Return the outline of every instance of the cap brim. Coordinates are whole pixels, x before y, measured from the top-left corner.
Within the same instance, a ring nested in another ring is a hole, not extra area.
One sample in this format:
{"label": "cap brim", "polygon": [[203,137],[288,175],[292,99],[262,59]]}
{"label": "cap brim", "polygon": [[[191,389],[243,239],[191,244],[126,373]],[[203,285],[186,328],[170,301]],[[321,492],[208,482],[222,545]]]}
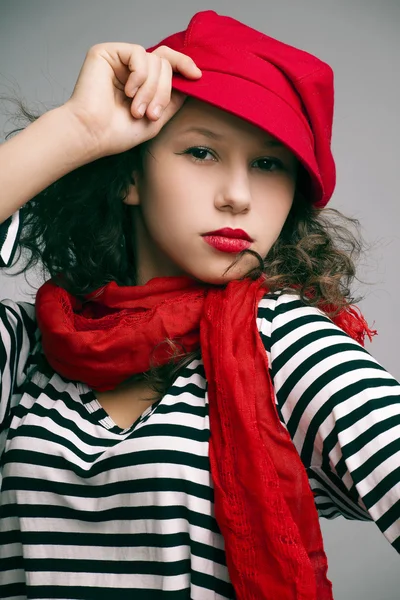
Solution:
{"label": "cap brim", "polygon": [[176,90],[217,107],[241,118],[260,128],[283,143],[298,159],[302,164],[310,177],[310,189],[313,203],[318,203],[323,197],[323,187],[315,158],[313,144],[308,125],[304,122],[305,117],[300,115],[288,104],[273,92],[248,80],[228,74],[203,70],[201,79],[195,80],[189,80],[178,74],[174,74],[172,80],[172,87]]}

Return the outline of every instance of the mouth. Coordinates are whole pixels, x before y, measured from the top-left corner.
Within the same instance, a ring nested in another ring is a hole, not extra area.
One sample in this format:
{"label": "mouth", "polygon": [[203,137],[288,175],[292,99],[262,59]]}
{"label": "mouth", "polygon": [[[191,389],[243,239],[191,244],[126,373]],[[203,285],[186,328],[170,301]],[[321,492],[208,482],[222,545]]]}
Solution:
{"label": "mouth", "polygon": [[214,237],[217,236],[221,236],[221,237],[247,241],[252,242],[254,241],[244,230],[240,229],[224,228],[217,230],[203,234],[203,237],[210,236]]}
{"label": "mouth", "polygon": [[223,228],[222,229],[207,233],[202,236],[206,243],[208,244],[218,251],[226,253],[238,253],[250,247],[253,240],[246,232],[240,229]]}

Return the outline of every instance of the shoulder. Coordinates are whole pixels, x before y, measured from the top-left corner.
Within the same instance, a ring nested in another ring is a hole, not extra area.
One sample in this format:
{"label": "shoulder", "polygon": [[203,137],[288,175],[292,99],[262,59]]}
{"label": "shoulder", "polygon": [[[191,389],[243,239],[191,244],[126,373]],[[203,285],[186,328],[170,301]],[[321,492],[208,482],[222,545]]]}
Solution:
{"label": "shoulder", "polygon": [[257,312],[257,323],[259,331],[271,330],[271,328],[276,329],[284,326],[290,322],[296,321],[299,326],[302,323],[321,321],[325,323],[333,323],[325,313],[316,307],[307,305],[297,293],[289,290],[279,290],[264,295],[259,302]]}
{"label": "shoulder", "polygon": [[17,324],[19,322],[28,327],[36,326],[35,305],[34,303],[20,301],[16,301],[9,299],[5,299],[0,302],[0,317],[2,321],[6,321]]}
{"label": "shoulder", "polygon": [[14,405],[16,398],[20,396],[21,387],[25,382],[33,363],[33,352],[38,345],[38,341],[40,336],[35,317],[35,309],[34,304],[27,302],[18,302],[11,300],[2,300],[0,304],[0,423],[2,424]]}
{"label": "shoulder", "polygon": [[266,294],[261,298],[257,310],[257,328],[265,348],[269,352],[274,347],[276,351],[282,351],[289,348],[296,352],[308,342],[324,339],[331,341],[339,337],[343,343],[345,337],[349,342],[357,344],[342,331],[327,314],[317,307],[308,305],[298,294],[290,290],[281,290]]}
{"label": "shoulder", "polygon": [[26,352],[30,353],[36,345],[40,337],[40,333],[37,323],[34,304],[29,302],[16,301],[8,299],[0,301],[0,347],[7,352],[18,355]]}
{"label": "shoulder", "polygon": [[284,289],[273,292],[269,292],[264,295],[259,302],[258,307],[258,315],[269,319],[288,313],[292,313],[296,310],[298,314],[308,314],[319,315],[329,319],[325,313],[315,306],[311,306],[304,301],[297,292],[290,290]]}

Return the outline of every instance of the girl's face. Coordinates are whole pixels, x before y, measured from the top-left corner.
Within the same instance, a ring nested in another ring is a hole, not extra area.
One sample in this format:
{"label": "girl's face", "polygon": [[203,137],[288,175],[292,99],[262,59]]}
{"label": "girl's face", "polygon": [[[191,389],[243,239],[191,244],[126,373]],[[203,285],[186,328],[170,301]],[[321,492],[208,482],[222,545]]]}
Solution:
{"label": "girl's face", "polygon": [[279,236],[293,202],[298,161],[291,152],[268,134],[235,116],[202,102],[189,98],[174,117],[149,144],[144,158],[143,173],[134,173],[135,185],[131,186],[125,203],[137,206],[134,211],[138,282],[141,286],[154,277],[186,275],[211,284],[222,284],[242,276],[259,264],[255,257],[246,254],[225,276],[224,272],[237,256],[211,246],[203,239],[206,233],[224,228],[243,229],[252,239],[250,247],[264,258]]}

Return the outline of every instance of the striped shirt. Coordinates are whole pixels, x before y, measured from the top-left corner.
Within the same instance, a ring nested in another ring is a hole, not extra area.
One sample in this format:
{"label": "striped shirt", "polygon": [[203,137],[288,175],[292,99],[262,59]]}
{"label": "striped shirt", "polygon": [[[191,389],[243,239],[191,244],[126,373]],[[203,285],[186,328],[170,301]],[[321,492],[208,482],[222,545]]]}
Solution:
{"label": "striped shirt", "polygon": [[[49,598],[109,600],[110,595],[119,599],[223,600],[235,598],[226,566],[223,540],[214,516],[213,490],[208,457],[209,426],[207,386],[202,360],[195,360],[181,371],[163,398],[146,410],[132,426],[123,430],[114,423],[85,384],[66,380],[56,373],[44,374],[35,366],[42,347],[32,304],[8,300],[0,303],[0,598],[5,599]],[[400,385],[359,344],[351,339],[318,309],[305,306],[297,296],[281,293],[267,294],[258,305],[257,325],[269,362],[277,410],[305,466],[319,515],[331,519],[341,515],[348,519],[373,520],[390,543],[400,553]],[[0,237],[7,246],[7,259],[0,248],[3,264],[8,264],[17,244],[19,225],[13,219],[5,223]]]}

